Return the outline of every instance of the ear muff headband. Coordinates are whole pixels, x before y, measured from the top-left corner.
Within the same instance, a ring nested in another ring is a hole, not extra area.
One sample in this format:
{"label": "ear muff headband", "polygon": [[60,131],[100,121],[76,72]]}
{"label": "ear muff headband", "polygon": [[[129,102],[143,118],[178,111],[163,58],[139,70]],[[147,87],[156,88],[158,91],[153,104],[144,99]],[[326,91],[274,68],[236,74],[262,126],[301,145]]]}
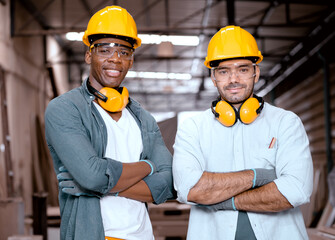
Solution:
{"label": "ear muff headband", "polygon": [[88,83],[87,86],[90,92],[94,94],[98,99],[98,102],[101,107],[106,110],[110,112],[119,112],[123,110],[127,105],[129,101],[129,93],[126,87],[121,87],[117,90],[113,88],[105,87],[101,89],[99,91],[94,88]]}
{"label": "ear muff headband", "polygon": [[243,124],[249,124],[253,122],[258,116],[262,110],[264,105],[264,102],[262,98],[255,95],[253,97],[248,99],[243,102],[237,111],[230,103],[222,100],[216,100],[212,102],[212,111],[219,122],[228,127],[232,126],[236,123],[238,118]]}

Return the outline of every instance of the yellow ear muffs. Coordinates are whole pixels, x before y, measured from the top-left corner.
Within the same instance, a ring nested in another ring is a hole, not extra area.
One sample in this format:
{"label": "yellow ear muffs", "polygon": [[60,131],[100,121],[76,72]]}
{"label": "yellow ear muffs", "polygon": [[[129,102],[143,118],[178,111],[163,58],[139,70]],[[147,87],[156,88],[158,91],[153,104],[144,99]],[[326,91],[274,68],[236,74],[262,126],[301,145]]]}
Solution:
{"label": "yellow ear muffs", "polygon": [[243,122],[245,124],[249,124],[253,122],[258,116],[260,114],[257,112],[257,108],[258,110],[260,106],[260,102],[255,98],[253,97],[248,99],[240,106],[239,111],[239,117],[242,123]]}
{"label": "yellow ear muffs", "polygon": [[98,97],[98,102],[101,107],[110,112],[118,112],[123,110],[126,106],[128,104],[129,94],[128,90],[124,87],[120,88],[120,92],[113,88],[105,87],[99,90],[100,93],[107,97],[107,100],[105,101],[99,98]]}
{"label": "yellow ear muffs", "polygon": [[123,110],[127,105],[129,101],[129,93],[126,87],[121,87],[117,89],[106,87],[103,88],[99,91],[94,88],[90,85],[88,81],[87,80],[87,84],[88,90],[98,98],[98,102],[101,107],[110,112],[119,112]]}
{"label": "yellow ear muffs", "polygon": [[241,122],[245,124],[249,124],[253,122],[258,116],[262,110],[264,105],[264,102],[262,98],[255,95],[251,98],[249,98],[244,102],[242,103],[238,111],[228,102],[219,99],[212,102],[212,106],[211,108],[213,113],[217,119],[222,124],[227,127],[233,126],[239,118]]}
{"label": "yellow ear muffs", "polygon": [[236,115],[236,111],[233,106],[231,106],[228,102],[224,101],[219,101],[216,105],[215,110],[218,114],[218,115],[217,119],[225,126],[229,127],[233,125],[234,125],[237,120]]}

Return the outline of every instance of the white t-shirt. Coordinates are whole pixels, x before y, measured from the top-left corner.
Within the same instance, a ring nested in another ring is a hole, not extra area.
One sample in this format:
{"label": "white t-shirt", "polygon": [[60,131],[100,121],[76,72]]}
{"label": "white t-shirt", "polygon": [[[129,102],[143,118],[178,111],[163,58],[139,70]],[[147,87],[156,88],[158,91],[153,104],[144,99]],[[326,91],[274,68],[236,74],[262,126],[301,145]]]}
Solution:
{"label": "white t-shirt", "polygon": [[[146,208],[145,203],[139,201],[121,197],[107,196],[100,199],[101,211],[105,233],[106,236],[130,240],[154,240],[151,222]],[[128,110],[124,109],[122,112],[122,116],[117,122],[104,110],[100,106],[94,102],[101,115],[105,122],[107,129],[107,137],[108,135],[107,146],[105,156],[112,159],[125,163],[135,162],[139,161],[143,146],[141,139],[141,132],[135,120]]]}

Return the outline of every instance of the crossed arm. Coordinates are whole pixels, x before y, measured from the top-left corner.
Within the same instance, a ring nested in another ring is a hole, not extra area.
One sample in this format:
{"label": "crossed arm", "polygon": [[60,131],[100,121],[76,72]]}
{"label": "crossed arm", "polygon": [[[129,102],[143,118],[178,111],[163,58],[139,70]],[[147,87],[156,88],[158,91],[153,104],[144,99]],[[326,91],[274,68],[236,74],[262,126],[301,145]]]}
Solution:
{"label": "crossed arm", "polygon": [[121,175],[117,183],[111,192],[118,192],[118,196],[125,197],[144,202],[152,202],[153,200],[150,189],[147,185],[143,180],[143,178],[149,175],[151,171],[151,167],[147,163],[143,162],[138,162],[134,163],[123,163],[123,170]]}
{"label": "crossed arm", "polygon": [[[260,142],[256,144],[260,147],[259,152],[260,156],[253,159],[253,154],[245,165],[259,167],[275,168],[278,176],[268,182],[252,188],[253,175],[252,171],[248,170],[237,172],[226,172],[236,168],[228,158],[234,158],[229,153],[233,147],[229,138],[230,132],[223,128],[221,135],[227,138],[219,138],[215,128],[203,128],[200,121],[196,118],[189,120],[178,130],[174,147],[174,154],[173,169],[175,186],[178,193],[178,200],[185,203],[195,202],[199,207],[203,206],[215,210],[234,209],[247,211],[260,212],[277,212],[292,208],[308,202],[312,189],[313,166],[308,144],[308,139],[301,122],[295,115],[286,113],[280,120],[276,138],[281,140],[274,150],[265,149],[269,144],[266,133],[259,136]],[[208,141],[204,140],[205,136],[213,139]],[[224,151],[229,151],[225,156]],[[219,171],[214,173],[208,171]],[[242,163],[239,168],[243,167]],[[233,161],[241,161],[237,159]]]}
{"label": "crossed arm", "polygon": [[277,212],[292,208],[292,206],[284,196],[278,190],[275,183],[270,181],[262,186],[252,189],[254,174],[253,170],[245,170],[245,171],[225,173],[214,173],[204,172],[197,183],[189,192],[188,197],[188,201],[197,203],[209,208],[217,210],[228,210],[232,204],[227,202],[232,201],[232,197],[234,197],[234,204],[237,210],[251,211],[256,212]]}
{"label": "crossed arm", "polygon": [[[115,195],[121,196],[129,198],[140,201],[146,202],[153,201],[150,189],[147,184],[142,180],[151,173],[152,169],[150,165],[145,162],[142,161],[134,163],[122,163],[122,172],[120,177],[115,186],[110,190],[110,194]],[[76,182],[71,174],[62,166],[60,169],[61,172],[57,175],[59,181],[59,185],[63,192],[73,195],[78,196],[84,195],[87,196],[99,196],[99,194],[95,194],[94,192],[89,190],[82,187]]]}
{"label": "crossed arm", "polygon": [[143,202],[153,202],[153,198],[150,190],[146,183],[142,180],[132,186],[120,192],[119,192],[118,196],[120,196],[132,199]]}
{"label": "crossed arm", "polygon": [[[155,146],[151,152],[149,157],[156,159],[157,161],[141,160],[139,162],[129,163],[119,163],[121,166],[121,172],[120,176],[117,180],[115,186],[108,192],[112,195],[116,195],[144,202],[154,202],[158,204],[165,201],[168,198],[173,198],[172,186],[169,182],[169,178],[172,184],[170,160],[171,156],[166,147],[161,144],[159,146]],[[59,185],[63,192],[69,194],[77,196],[85,195],[88,196],[101,196],[101,194],[92,192],[92,188],[87,186],[82,186],[76,182],[72,176],[68,173],[63,176],[64,172],[57,175],[60,184]],[[161,157],[158,161],[157,157]],[[160,142],[158,139],[156,142]],[[163,159],[163,161],[159,160]]]}
{"label": "crossed arm", "polygon": [[145,162],[124,163],[111,159],[99,157],[102,153],[101,147],[91,144],[95,141],[98,142],[99,136],[92,139],[88,136],[88,130],[85,123],[90,121],[83,121],[79,109],[83,106],[78,106],[64,98],[54,100],[49,105],[45,115],[46,123],[46,134],[48,145],[53,156],[58,175],[63,173],[59,173],[58,168],[65,167],[68,172],[66,176],[62,178],[58,176],[62,192],[77,196],[87,195],[99,197],[110,193],[140,201],[149,202],[153,202],[159,204],[174,196],[172,184],[172,176],[171,172],[172,158],[163,141],[158,126],[152,117],[146,112],[138,107],[134,101],[134,112],[140,112],[139,116],[141,116],[144,132],[147,134],[141,158],[152,161],[157,168],[156,172],[149,176],[151,169],[150,165]]}

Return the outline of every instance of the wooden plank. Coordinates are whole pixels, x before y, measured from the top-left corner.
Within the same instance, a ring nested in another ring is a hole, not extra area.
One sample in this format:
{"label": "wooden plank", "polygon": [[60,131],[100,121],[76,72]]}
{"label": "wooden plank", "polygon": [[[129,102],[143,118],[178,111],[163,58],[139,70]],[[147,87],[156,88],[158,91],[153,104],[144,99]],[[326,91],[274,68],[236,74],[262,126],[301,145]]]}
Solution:
{"label": "wooden plank", "polygon": [[43,236],[39,235],[16,235],[8,237],[8,240],[43,240]]}
{"label": "wooden plank", "polygon": [[314,168],[314,174],[313,189],[312,194],[310,198],[310,202],[301,206],[300,207],[304,217],[305,223],[306,226],[310,226],[313,220],[317,195],[318,191],[319,182],[320,182],[321,169],[317,168]]}
{"label": "wooden plank", "polygon": [[[314,99],[315,95],[319,93],[322,94],[323,90],[323,74],[321,70],[313,76],[310,77],[300,84],[296,86],[296,87],[285,93],[275,100],[276,105],[283,107],[287,109],[291,109],[292,106],[296,105],[300,105],[300,103],[306,101],[306,99]],[[330,73],[331,78],[330,79],[330,91],[331,97],[335,97],[335,75]],[[331,68],[331,71],[334,73],[335,69],[334,64]]]}
{"label": "wooden plank", "polygon": [[39,119],[36,115],[32,120],[31,128],[32,130],[31,138],[32,146],[33,172],[33,181],[34,187],[33,191],[36,193],[44,192],[48,192],[48,204],[52,206],[58,206],[58,184],[56,176],[54,170],[51,156],[47,147],[43,129],[44,128]]}
{"label": "wooden plank", "polygon": [[308,228],[307,231],[309,239],[310,240],[334,240],[335,238],[335,237],[329,234],[323,232],[315,228]]}
{"label": "wooden plank", "polygon": [[[324,231],[330,233],[328,232],[333,232],[334,236],[335,234],[335,230],[334,225],[331,224],[329,224],[330,218],[332,218],[331,220],[333,224],[334,224],[334,216],[332,213],[335,211],[333,206],[331,205],[329,201],[328,201],[325,207],[320,220],[318,223],[317,228],[319,230]],[[333,228],[333,230],[330,229]]]}
{"label": "wooden plank", "polygon": [[321,79],[321,73],[319,70],[319,72],[305,80],[305,81],[295,87],[289,91],[288,91],[283,94],[278,98],[275,101],[276,105],[281,106],[285,106],[290,108],[290,104],[294,104],[296,102],[302,101],[302,100],[306,95],[310,96],[314,94],[315,91],[322,89],[322,81],[318,81],[315,79]]}
{"label": "wooden plank", "polygon": [[291,105],[288,109],[298,114],[301,113],[308,111],[310,109],[315,107],[316,106],[321,107],[322,111],[324,109],[322,108],[323,102],[323,94],[322,92],[318,92],[314,94],[312,98],[310,98],[310,95],[302,95],[301,100],[302,101],[296,101],[293,97],[291,100]]}
{"label": "wooden plank", "polygon": [[325,136],[325,132],[323,128],[318,128],[312,131],[309,131],[308,135],[310,143],[317,142],[315,141],[320,141],[324,140]]}
{"label": "wooden plank", "polygon": [[32,184],[33,182],[33,192],[41,192],[45,191],[43,182],[44,183],[42,175],[42,170],[39,164],[38,157],[39,159],[38,150],[38,143],[37,136],[36,131],[37,133],[36,126],[36,119],[32,117],[31,122],[31,138],[32,158],[33,164],[32,162],[33,179]]}
{"label": "wooden plank", "polygon": [[14,178],[10,148],[10,139],[8,121],[7,101],[6,92],[6,86],[5,75],[4,71],[0,65],[0,96],[2,124],[2,132],[3,136],[2,137],[3,143],[1,147],[1,149],[3,149],[5,156],[6,181],[7,193],[7,197],[13,197],[14,195]]}
{"label": "wooden plank", "polygon": [[[313,195],[311,199],[311,209],[308,209],[307,223],[311,221],[311,212],[318,212],[324,209],[325,205],[327,202],[328,191],[326,179],[327,174],[327,170],[326,166],[327,158],[326,140],[325,123],[323,83],[323,73],[320,69],[320,71],[289,91],[288,91],[275,100],[276,105],[294,112],[301,118],[310,141],[310,146],[314,167],[315,169],[319,169],[322,171],[316,173],[318,178],[317,195],[313,189]],[[335,157],[335,85],[335,64],[330,65],[330,80],[329,84],[330,100],[330,109],[331,135],[331,152]],[[320,230],[315,230],[314,233],[321,239]]]}
{"label": "wooden plank", "polygon": [[44,184],[44,190],[48,192],[48,203],[52,205],[53,206],[58,206],[58,183],[54,169],[51,156],[47,147],[45,136],[43,131],[44,127],[41,122],[38,116],[36,116],[36,129],[38,148],[38,155],[39,165],[42,171],[42,176]]}

